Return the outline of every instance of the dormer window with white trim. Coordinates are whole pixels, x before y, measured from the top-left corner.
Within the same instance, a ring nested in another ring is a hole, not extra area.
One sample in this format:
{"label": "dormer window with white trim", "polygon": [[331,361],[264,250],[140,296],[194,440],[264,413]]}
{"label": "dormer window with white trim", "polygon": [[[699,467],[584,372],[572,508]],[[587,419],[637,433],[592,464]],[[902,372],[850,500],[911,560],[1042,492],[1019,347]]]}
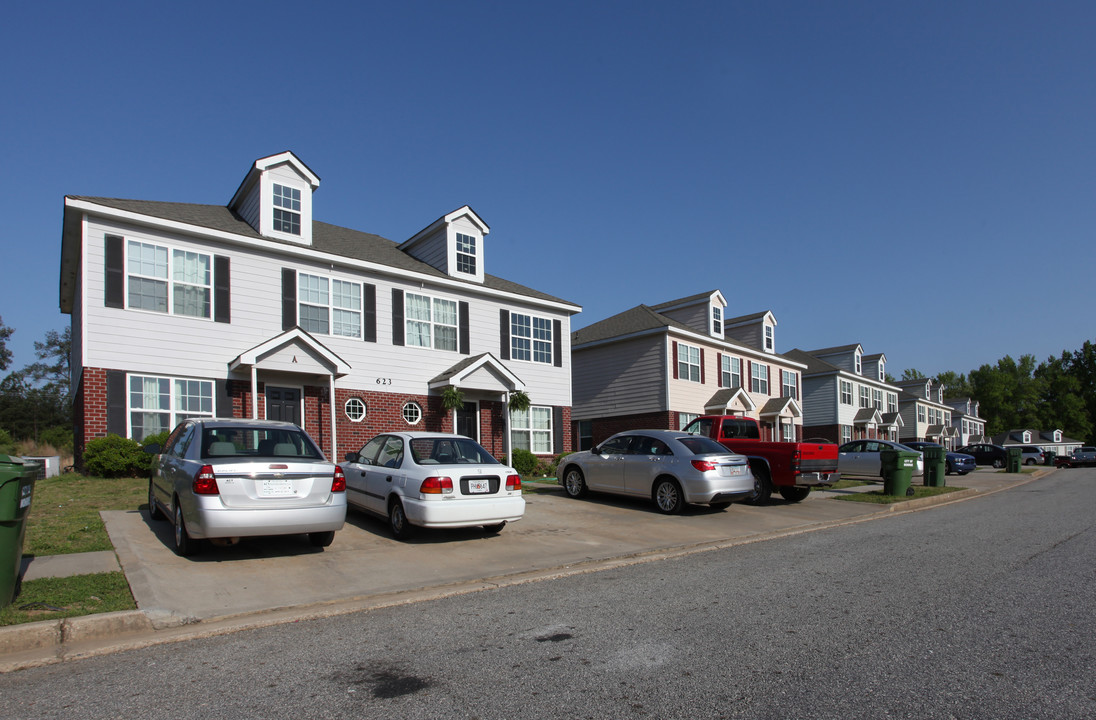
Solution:
{"label": "dormer window with white trim", "polygon": [[770,325],[765,325],[764,329],[765,339],[765,350],[768,352],[774,352],[774,328]]}
{"label": "dormer window with white trim", "polygon": [[862,375],[862,361],[861,354],[857,351],[854,355],[854,363],[855,373],[858,375]]}
{"label": "dormer window with white trim", "polygon": [[885,381],[885,368],[884,364],[881,359],[878,364],[878,381]]}
{"label": "dormer window with white trim", "polygon": [[1027,444],[1032,442],[1031,441],[1031,433],[1028,431],[1024,431],[1022,435],[1023,439],[1023,443]]}
{"label": "dormer window with white trim", "polygon": [[477,273],[477,263],[476,238],[472,236],[461,233],[456,233],[456,263],[458,272],[474,275]]}
{"label": "dormer window with white trim", "polygon": [[1062,443],[1062,430],[1055,430],[1053,433],[1053,439],[1055,443]]}
{"label": "dormer window with white trim", "polygon": [[299,189],[273,183],[273,229],[278,232],[283,232],[299,236],[301,232],[301,193]]}
{"label": "dormer window with white trim", "polygon": [[719,337],[723,337],[723,312],[721,307],[717,306],[712,306],[711,311],[711,332],[713,336]]}

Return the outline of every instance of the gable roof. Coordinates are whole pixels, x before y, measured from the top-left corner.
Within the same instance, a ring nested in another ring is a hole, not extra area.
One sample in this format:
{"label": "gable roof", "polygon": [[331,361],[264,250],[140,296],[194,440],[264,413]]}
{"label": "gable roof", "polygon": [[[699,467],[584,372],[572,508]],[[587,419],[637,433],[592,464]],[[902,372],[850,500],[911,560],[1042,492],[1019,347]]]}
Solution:
{"label": "gable roof", "polygon": [[858,343],[807,351],[809,354],[817,356],[824,355],[828,355],[851,352],[859,348],[862,350],[862,346]]}
{"label": "gable roof", "polygon": [[[95,205],[175,223],[208,229],[299,251],[299,244],[262,236],[239,215],[225,206],[78,196],[66,196],[65,240],[72,233],[74,238],[69,242],[63,242],[61,274],[61,310],[70,312],[79,258],[67,256],[69,252],[79,252],[80,219],[77,213],[69,213],[69,200]],[[452,277],[401,250],[397,243],[377,235],[314,221],[311,249],[354,260],[372,262],[393,269],[466,285],[471,288],[480,287],[478,283]],[[482,286],[497,291],[569,306],[578,313],[581,307],[567,301],[496,276],[485,274]],[[75,248],[68,248],[70,242],[76,244]]]}
{"label": "gable roof", "polygon": [[722,298],[722,293],[718,290],[711,290],[686,297],[667,301],[650,307],[657,311],[679,306],[684,306],[700,302],[709,300],[711,296],[717,294]]}

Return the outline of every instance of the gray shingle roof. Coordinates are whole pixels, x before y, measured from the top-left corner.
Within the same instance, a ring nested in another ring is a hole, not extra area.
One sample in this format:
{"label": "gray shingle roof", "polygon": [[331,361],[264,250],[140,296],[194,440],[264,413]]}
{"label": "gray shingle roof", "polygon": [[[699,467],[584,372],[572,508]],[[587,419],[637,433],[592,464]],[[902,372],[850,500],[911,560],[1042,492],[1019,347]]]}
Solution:
{"label": "gray shingle roof", "polygon": [[[312,249],[356,260],[374,262],[395,269],[441,278],[454,279],[430,265],[415,258],[398,248],[397,243],[377,235],[314,221],[313,228]],[[74,199],[157,218],[239,235],[289,247],[300,248],[298,244],[262,236],[241,217],[225,206],[78,196],[69,196]],[[491,289],[546,301],[574,305],[570,302],[496,276],[485,274],[483,286]],[[471,286],[478,286],[475,282],[465,281]]]}
{"label": "gray shingle roof", "polygon": [[663,309],[679,305],[683,305],[708,299],[718,290],[712,290],[683,298],[667,301],[650,307],[656,311]]}

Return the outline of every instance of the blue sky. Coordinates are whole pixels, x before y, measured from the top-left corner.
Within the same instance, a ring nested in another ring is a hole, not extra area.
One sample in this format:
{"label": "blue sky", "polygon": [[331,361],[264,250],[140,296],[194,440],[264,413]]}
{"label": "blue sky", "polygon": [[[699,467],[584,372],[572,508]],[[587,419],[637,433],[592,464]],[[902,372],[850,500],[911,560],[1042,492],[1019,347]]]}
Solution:
{"label": "blue sky", "polygon": [[582,305],[574,329],[635,306],[720,288],[729,301],[728,316],[772,309],[778,321],[777,351],[860,342],[867,353],[886,352],[890,371],[965,372],[1008,354],[1045,358],[1093,339],[1096,197],[1096,5],[1090,2],[638,2],[290,3],[19,3],[7,9],[0,33],[0,59],[6,69],[0,207],[7,272],[0,286],[0,316],[14,334],[15,369],[33,360],[33,341],[69,322],[57,309],[62,200],[68,194],[226,205],[254,159],[291,149],[322,178],[313,204],[317,219],[402,241],[445,213],[468,203],[489,225],[487,271]]}

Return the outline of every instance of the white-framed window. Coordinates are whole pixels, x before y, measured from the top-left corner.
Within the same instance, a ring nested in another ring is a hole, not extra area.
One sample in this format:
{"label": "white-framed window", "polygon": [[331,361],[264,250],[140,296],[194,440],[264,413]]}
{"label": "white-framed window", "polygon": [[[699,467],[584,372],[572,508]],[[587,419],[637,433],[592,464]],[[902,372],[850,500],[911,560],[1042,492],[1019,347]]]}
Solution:
{"label": "white-framed window", "polygon": [[860,353],[856,352],[854,355],[854,365],[856,374],[861,375],[862,373],[862,358]]}
{"label": "white-framed window", "polygon": [[917,405],[917,421],[922,423],[926,422],[926,408],[922,405]]}
{"label": "white-framed window", "polygon": [[751,391],[755,393],[763,394],[767,395],[769,393],[768,382],[768,365],[759,363],[752,363],[751,370]]}
{"label": "white-framed window", "polygon": [[1053,441],[1056,443],[1062,443],[1062,432],[1059,430],[1055,430],[1053,433]]}
{"label": "white-framed window", "polygon": [[409,425],[416,425],[422,420],[422,409],[416,402],[408,401],[403,406],[401,412],[403,418]]}
{"label": "white-framed window", "polygon": [[700,415],[693,413],[678,412],[679,430],[683,430],[690,423],[697,419]]}
{"label": "white-framed window", "polygon": [[878,379],[881,381],[885,381],[885,373],[884,364],[881,359],[878,364]]}
{"label": "white-framed window", "polygon": [[678,343],[678,375],[679,379],[697,382],[701,381],[700,348],[680,343]]}
{"label": "white-framed window", "polygon": [[943,420],[942,424],[950,427],[952,423],[952,417],[950,412],[944,410],[943,416]]}
{"label": "white-framed window", "polygon": [[551,319],[516,313],[511,313],[511,359],[530,361],[548,364],[553,363],[552,354],[553,339],[552,332],[552,324]]}
{"label": "white-framed window", "polygon": [[472,236],[460,233],[456,233],[456,268],[458,272],[475,275],[477,271],[477,265],[476,238]]}
{"label": "white-framed window", "polygon": [[578,444],[577,451],[588,450],[593,447],[593,440],[592,421],[587,420],[577,422],[577,434]]}
{"label": "white-framed window", "polygon": [[312,333],[337,335],[357,338],[361,337],[362,327],[362,311],[361,284],[308,274],[301,272],[298,276],[299,323],[302,329]]}
{"label": "white-framed window", "polygon": [[209,318],[211,314],[212,263],[210,255],[196,252],[176,249],[130,239],[127,244],[127,260],[128,308],[203,318]]}
{"label": "white-framed window", "polygon": [[887,392],[887,411],[892,413],[898,411],[898,398],[896,393]]}
{"label": "white-framed window", "polygon": [[851,381],[839,380],[840,392],[840,404],[853,405],[853,387]]}
{"label": "white-framed window", "polygon": [[722,337],[723,333],[723,312],[721,307],[717,306],[712,306],[711,311],[712,309],[711,331],[714,336]]}
{"label": "white-framed window", "polygon": [[344,411],[347,417],[353,422],[359,422],[365,418],[367,410],[365,402],[361,398],[353,397],[347,400],[344,405]]}
{"label": "white-framed window", "polygon": [[128,375],[128,414],[131,439],[140,441],[151,435],[170,430],[183,420],[195,417],[214,417],[213,399],[214,385],[213,380],[137,375]]}
{"label": "white-framed window", "polygon": [[722,387],[728,388],[741,387],[742,383],[741,378],[741,362],[740,358],[727,355],[722,355],[721,360],[721,379]]}
{"label": "white-framed window", "polygon": [[773,351],[774,347],[774,331],[773,327],[769,325],[764,325],[765,342],[765,349],[768,351]]}
{"label": "white-framed window", "polygon": [[861,386],[859,389],[859,408],[867,408],[871,407],[870,394],[869,388],[865,386]]}
{"label": "white-framed window", "polygon": [[872,406],[876,409],[882,411],[883,407],[883,400],[882,391],[879,389],[875,389],[873,388],[871,392],[872,394]]}
{"label": "white-framed window", "polygon": [[274,183],[273,188],[273,230],[296,235],[301,235],[301,194],[299,189]]}
{"label": "white-framed window", "polygon": [[532,406],[527,410],[523,411],[511,410],[510,414],[511,424],[511,440],[513,449],[524,449],[537,454],[550,454],[552,450],[552,408],[548,406]]}
{"label": "white-framed window", "polygon": [[784,442],[795,442],[795,426],[791,423],[786,423],[781,426],[782,432],[782,438]]}
{"label": "white-framed window", "polygon": [[794,399],[798,399],[798,386],[796,373],[786,370],[781,370],[782,382],[782,397],[789,397]]}
{"label": "white-framed window", "polygon": [[455,301],[410,293],[405,293],[405,341],[408,346],[424,347],[439,350],[456,351],[458,348],[457,305]]}
{"label": "white-framed window", "polygon": [[848,425],[841,425],[841,440],[842,444],[852,441],[852,427]]}

